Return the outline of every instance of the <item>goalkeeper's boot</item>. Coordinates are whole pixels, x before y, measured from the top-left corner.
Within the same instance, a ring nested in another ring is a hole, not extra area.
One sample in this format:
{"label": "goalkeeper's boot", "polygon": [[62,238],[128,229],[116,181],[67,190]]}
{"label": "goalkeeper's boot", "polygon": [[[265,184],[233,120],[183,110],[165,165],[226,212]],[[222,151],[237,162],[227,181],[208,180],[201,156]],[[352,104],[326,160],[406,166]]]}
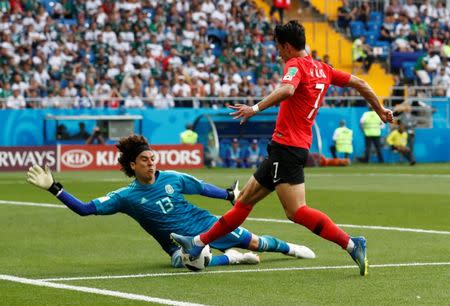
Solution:
{"label": "goalkeeper's boot", "polygon": [[354,248],[352,252],[350,254],[353,260],[356,262],[360,269],[360,276],[364,276],[368,275],[368,262],[366,248],[366,241],[365,237],[360,236],[362,237],[351,237],[351,241],[352,240],[354,244]]}
{"label": "goalkeeper's boot", "polygon": [[229,249],[223,254],[228,257],[230,266],[232,264],[258,264],[260,263],[260,259],[258,255],[252,252],[242,253],[236,250],[232,249]]}
{"label": "goalkeeper's boot", "polygon": [[316,256],[314,252],[312,250],[305,246],[293,244],[291,243],[287,243],[288,247],[289,245],[289,250],[287,254],[286,255],[298,258],[305,259],[314,259]]}
{"label": "goalkeeper's boot", "polygon": [[198,258],[203,250],[204,246],[199,246],[195,245],[194,240],[192,236],[185,236],[174,233],[171,233],[170,235],[174,242],[180,246],[181,246],[184,253],[189,254],[189,256],[190,260],[194,260]]}

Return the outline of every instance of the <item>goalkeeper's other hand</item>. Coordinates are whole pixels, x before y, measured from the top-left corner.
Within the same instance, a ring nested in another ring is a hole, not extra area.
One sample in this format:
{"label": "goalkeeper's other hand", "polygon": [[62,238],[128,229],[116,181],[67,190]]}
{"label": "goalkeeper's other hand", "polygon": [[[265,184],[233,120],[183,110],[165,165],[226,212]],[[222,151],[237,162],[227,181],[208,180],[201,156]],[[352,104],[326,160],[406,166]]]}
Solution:
{"label": "goalkeeper's other hand", "polygon": [[40,167],[40,166],[36,164],[29,168],[29,169],[27,173],[27,181],[32,184],[36,186],[45,190],[49,190],[52,186],[55,183],[48,165],[45,166],[45,170]]}
{"label": "goalkeeper's other hand", "polygon": [[235,180],[231,187],[226,189],[229,195],[229,199],[232,205],[234,205],[240,193],[239,186],[239,180]]}

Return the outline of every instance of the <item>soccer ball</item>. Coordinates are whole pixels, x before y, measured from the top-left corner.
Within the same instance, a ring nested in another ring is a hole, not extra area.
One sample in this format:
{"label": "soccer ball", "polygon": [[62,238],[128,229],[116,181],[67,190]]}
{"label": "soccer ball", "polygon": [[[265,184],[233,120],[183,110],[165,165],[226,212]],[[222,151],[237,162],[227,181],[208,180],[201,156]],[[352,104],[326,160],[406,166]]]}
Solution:
{"label": "soccer ball", "polygon": [[189,270],[197,272],[204,269],[208,266],[211,261],[212,257],[212,254],[209,245],[206,245],[203,249],[200,255],[197,259],[193,260],[190,260],[190,258],[189,254],[182,252],[181,259],[182,257],[182,262]]}

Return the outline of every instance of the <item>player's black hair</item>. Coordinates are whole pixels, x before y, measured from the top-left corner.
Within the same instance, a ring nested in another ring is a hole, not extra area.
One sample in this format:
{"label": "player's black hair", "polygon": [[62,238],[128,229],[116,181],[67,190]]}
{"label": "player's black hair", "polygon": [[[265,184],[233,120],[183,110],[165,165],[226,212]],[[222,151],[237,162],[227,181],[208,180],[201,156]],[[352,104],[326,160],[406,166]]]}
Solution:
{"label": "player's black hair", "polygon": [[305,49],[306,42],[305,31],[303,25],[294,20],[290,20],[287,24],[283,25],[276,25],[274,32],[274,38],[279,44],[284,45],[286,42],[293,46],[297,50],[301,50]]}
{"label": "player's black hair", "polygon": [[121,171],[125,173],[129,177],[134,177],[135,175],[134,171],[130,165],[131,162],[135,162],[137,156],[142,152],[146,150],[150,150],[149,144],[146,138],[141,135],[132,135],[127,137],[121,138],[116,146],[121,154],[118,161],[121,166]]}

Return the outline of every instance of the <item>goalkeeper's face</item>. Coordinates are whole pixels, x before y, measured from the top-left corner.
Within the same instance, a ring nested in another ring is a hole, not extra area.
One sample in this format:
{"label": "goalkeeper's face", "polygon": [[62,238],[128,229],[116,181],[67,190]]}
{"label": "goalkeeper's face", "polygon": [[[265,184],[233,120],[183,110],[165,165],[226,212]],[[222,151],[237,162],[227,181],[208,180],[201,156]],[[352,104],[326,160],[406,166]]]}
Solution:
{"label": "goalkeeper's face", "polygon": [[155,155],[152,150],[148,150],[140,153],[136,158],[135,162],[131,162],[131,168],[135,171],[135,176],[139,182],[146,184],[150,184],[154,182],[155,174],[156,170],[155,159]]}

